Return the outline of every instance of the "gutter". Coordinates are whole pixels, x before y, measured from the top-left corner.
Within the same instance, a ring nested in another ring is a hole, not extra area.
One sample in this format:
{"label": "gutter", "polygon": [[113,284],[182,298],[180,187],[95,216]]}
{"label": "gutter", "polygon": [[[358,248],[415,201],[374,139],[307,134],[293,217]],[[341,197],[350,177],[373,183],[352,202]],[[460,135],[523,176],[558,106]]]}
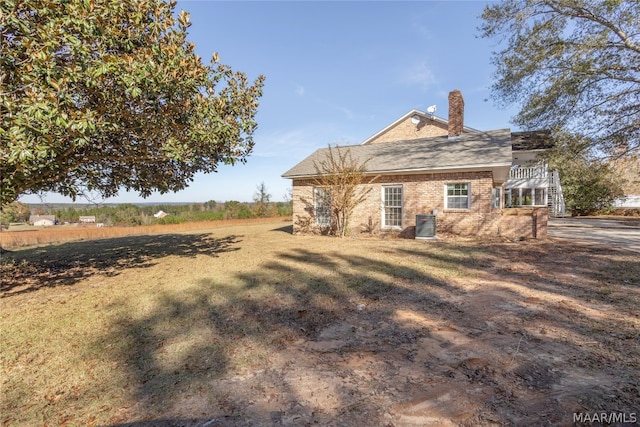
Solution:
{"label": "gutter", "polygon": [[[469,167],[471,166],[464,166],[454,167],[450,166],[436,167],[425,169],[400,169],[388,170],[366,171],[364,175],[394,175],[405,174],[414,175],[421,174],[444,173],[448,171],[465,172],[472,172],[488,170],[498,167],[511,167],[512,163],[510,162],[502,162],[504,163],[485,164]],[[283,175],[280,176],[287,179],[310,178],[318,176],[317,174]]]}

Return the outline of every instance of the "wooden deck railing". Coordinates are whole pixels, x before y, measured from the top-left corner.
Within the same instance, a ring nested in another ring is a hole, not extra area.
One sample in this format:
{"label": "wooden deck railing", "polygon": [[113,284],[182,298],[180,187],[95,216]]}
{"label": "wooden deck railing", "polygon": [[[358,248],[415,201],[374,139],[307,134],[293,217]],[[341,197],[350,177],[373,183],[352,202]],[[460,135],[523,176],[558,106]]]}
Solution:
{"label": "wooden deck railing", "polygon": [[516,168],[511,168],[509,175],[509,179],[543,179],[548,178],[548,169],[545,167],[520,167]]}

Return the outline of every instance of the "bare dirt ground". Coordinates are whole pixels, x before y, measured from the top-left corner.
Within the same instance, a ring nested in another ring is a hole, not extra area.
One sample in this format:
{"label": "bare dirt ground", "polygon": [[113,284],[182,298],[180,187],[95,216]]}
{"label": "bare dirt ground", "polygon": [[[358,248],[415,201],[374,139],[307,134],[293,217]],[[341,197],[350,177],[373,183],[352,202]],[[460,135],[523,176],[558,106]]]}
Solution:
{"label": "bare dirt ground", "polygon": [[[113,373],[123,368],[122,393],[98,419],[77,409],[57,408],[69,425],[168,426],[291,426],[308,425],[355,426],[504,426],[637,425],[640,418],[640,267],[636,253],[563,241],[485,242],[446,238],[431,243],[397,239],[362,238],[339,241],[324,237],[292,237],[285,228],[262,225],[243,230],[218,230],[212,236],[225,243],[225,250],[208,259],[191,252],[180,263],[185,280],[199,285],[182,289],[180,303],[164,295],[140,321],[129,312],[125,328],[121,318],[114,334],[126,335],[136,330],[137,347],[120,352]],[[80,292],[111,279],[107,276],[76,274],[72,288],[38,288],[30,293],[5,280],[2,308],[26,306],[65,292]],[[168,368],[160,362],[171,346],[186,342],[182,332],[157,338],[158,313],[163,313],[162,322],[192,322],[199,333],[187,339],[209,341],[202,351],[188,353]],[[127,269],[150,258],[157,260],[144,273],[157,279],[176,267],[162,267],[160,260],[180,253],[135,254],[133,266],[119,259]],[[4,425],[23,425],[14,393],[5,394]],[[15,387],[15,365],[21,356],[5,356],[5,391]],[[605,423],[591,423],[594,414],[606,414]],[[81,256],[73,260],[75,268],[87,269]],[[89,265],[106,272],[108,262]],[[226,293],[219,290],[221,282],[234,288]],[[200,269],[195,279],[186,274],[189,270]],[[197,317],[185,317],[187,312],[203,313]],[[121,286],[127,271],[117,276]],[[49,426],[62,418],[50,417]],[[12,324],[5,316],[3,327]]]}
{"label": "bare dirt ground", "polygon": [[336,319],[312,337],[296,341],[273,357],[269,368],[221,381],[234,413],[210,419],[210,425],[252,425],[257,421],[269,425],[503,426],[576,425],[573,414],[618,413],[617,422],[592,425],[636,425],[639,418],[640,344],[639,278],[614,285],[603,276],[589,277],[608,261],[596,261],[605,253],[581,248],[556,247],[548,243],[520,247],[502,244],[499,258],[490,257],[482,261],[483,271],[474,278],[451,281],[449,290],[428,296],[415,293],[408,284],[380,297],[346,308]]}

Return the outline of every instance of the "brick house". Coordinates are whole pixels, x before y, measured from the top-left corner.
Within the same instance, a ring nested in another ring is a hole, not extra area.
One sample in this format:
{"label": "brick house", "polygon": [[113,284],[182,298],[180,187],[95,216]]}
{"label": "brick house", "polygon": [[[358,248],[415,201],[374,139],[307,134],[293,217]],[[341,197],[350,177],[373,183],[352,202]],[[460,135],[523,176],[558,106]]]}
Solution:
{"label": "brick house", "polygon": [[[532,165],[538,152],[549,148],[539,134],[512,134],[508,128],[484,132],[464,126],[464,101],[460,92],[456,90],[449,93],[449,119],[445,120],[416,110],[411,111],[359,145],[337,147],[332,149],[349,150],[352,157],[360,162],[367,160],[367,181],[362,186],[369,191],[366,200],[354,210],[350,223],[351,231],[390,232],[409,237],[415,236],[416,215],[436,213],[437,230],[462,235],[486,235],[516,237],[545,237],[549,211],[547,190],[548,182],[533,182],[538,176],[514,184],[513,171],[522,169],[540,169],[540,165]],[[314,165],[325,158],[328,148],[316,151],[281,176],[293,180],[293,205],[294,233],[322,232],[331,226],[330,210],[322,188],[315,184],[317,173]],[[505,209],[508,205],[519,209]]]}

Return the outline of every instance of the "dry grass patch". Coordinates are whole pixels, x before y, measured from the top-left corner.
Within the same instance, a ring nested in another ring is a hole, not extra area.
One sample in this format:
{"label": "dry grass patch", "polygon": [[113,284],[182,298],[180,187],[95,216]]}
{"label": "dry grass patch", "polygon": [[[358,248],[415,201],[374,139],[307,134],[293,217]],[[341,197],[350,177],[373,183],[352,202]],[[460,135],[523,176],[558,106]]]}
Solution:
{"label": "dry grass patch", "polygon": [[573,411],[637,411],[640,397],[640,316],[640,267],[632,254],[542,242],[497,243],[489,245],[471,241],[422,241],[370,238],[341,240],[315,236],[291,236],[289,223],[273,222],[76,242],[14,251],[3,262],[0,306],[2,389],[0,416],[4,425],[273,425],[423,425],[434,420],[439,425],[558,425],[571,423]]}
{"label": "dry grass patch", "polygon": [[135,226],[98,227],[94,225],[81,225],[77,224],[47,227],[24,226],[18,231],[9,231],[1,230],[0,235],[0,247],[7,250],[76,241],[88,240],[107,239],[119,237],[154,235],[187,232],[200,229],[209,230],[213,228],[224,227],[235,225],[250,225],[284,220],[284,218],[254,218],[247,219],[201,222],[193,222],[178,224]]}

